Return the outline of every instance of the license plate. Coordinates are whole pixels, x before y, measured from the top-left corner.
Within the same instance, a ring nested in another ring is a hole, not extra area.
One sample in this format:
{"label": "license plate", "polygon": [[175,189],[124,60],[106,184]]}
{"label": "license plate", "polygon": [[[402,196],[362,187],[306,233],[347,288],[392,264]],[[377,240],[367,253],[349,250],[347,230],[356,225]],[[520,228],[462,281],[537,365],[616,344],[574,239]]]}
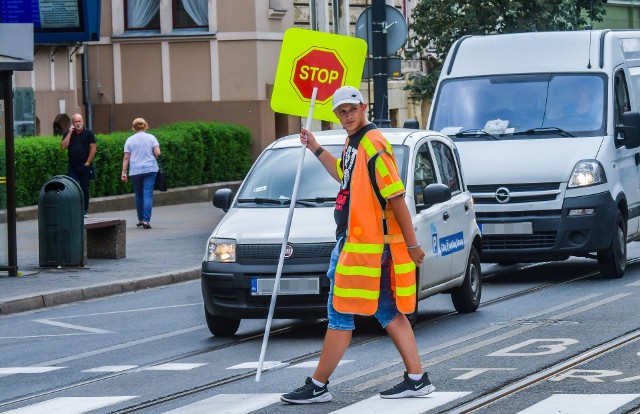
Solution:
{"label": "license plate", "polygon": [[517,222],[515,223],[482,223],[480,227],[482,234],[487,235],[502,235],[529,234],[533,234],[532,222]]}
{"label": "license plate", "polygon": [[[319,294],[319,278],[281,278],[280,280],[279,295],[296,295]],[[255,296],[264,295],[272,295],[275,279],[260,279],[254,278],[252,281],[251,295]]]}

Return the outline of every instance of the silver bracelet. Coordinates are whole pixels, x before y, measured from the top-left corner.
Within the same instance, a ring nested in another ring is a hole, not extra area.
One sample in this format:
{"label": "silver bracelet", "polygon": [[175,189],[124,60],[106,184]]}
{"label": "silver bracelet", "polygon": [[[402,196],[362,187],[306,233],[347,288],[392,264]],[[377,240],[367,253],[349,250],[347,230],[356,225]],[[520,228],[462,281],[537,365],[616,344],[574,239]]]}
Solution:
{"label": "silver bracelet", "polygon": [[417,244],[415,245],[407,246],[408,249],[414,249],[422,247],[421,244]]}

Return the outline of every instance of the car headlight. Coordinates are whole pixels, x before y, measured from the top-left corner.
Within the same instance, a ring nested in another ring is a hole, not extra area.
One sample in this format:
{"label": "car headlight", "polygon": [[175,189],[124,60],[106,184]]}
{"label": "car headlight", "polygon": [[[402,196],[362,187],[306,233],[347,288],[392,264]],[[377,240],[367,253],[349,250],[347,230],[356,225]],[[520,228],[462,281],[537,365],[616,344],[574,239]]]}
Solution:
{"label": "car headlight", "polygon": [[602,165],[596,160],[584,160],[578,162],[574,168],[569,181],[568,188],[583,187],[605,183],[606,183],[606,176]]}
{"label": "car headlight", "polygon": [[211,237],[208,242],[206,260],[209,262],[218,262],[231,263],[236,261],[236,241],[231,239],[221,239]]}

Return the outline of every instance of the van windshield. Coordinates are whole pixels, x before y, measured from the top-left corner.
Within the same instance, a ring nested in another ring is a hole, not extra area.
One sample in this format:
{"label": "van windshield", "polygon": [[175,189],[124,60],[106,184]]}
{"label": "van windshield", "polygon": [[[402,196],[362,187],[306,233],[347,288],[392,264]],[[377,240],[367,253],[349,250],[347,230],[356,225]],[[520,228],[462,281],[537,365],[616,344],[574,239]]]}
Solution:
{"label": "van windshield", "polygon": [[451,136],[456,140],[497,138],[502,139],[516,138],[520,139],[565,136],[600,136],[604,134],[606,125],[605,121],[606,107],[605,103],[606,83],[603,76],[594,74],[529,74],[523,75],[494,76],[443,80],[434,105],[430,128]]}
{"label": "van windshield", "polygon": [[[257,160],[256,164],[244,181],[237,200],[238,207],[273,207],[284,206],[289,207],[300,155],[300,147],[269,149]],[[339,188],[339,183],[330,176],[319,161],[309,152],[305,156],[297,195],[298,207],[320,207],[334,204]],[[406,153],[406,146],[392,146],[399,167],[405,164],[404,157]],[[323,145],[323,149],[340,158],[343,147],[342,145]],[[405,174],[401,171],[401,178],[405,181]]]}

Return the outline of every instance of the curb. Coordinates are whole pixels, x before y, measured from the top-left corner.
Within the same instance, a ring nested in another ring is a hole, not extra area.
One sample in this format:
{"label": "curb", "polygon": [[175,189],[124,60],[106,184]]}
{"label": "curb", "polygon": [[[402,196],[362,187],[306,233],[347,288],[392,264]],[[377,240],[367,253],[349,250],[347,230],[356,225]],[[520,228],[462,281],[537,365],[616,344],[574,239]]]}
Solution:
{"label": "curb", "polygon": [[45,293],[27,297],[9,299],[0,303],[0,315],[6,315],[40,309],[87,300],[94,299],[152,288],[199,279],[200,277],[201,266],[173,271],[145,277],[123,280],[105,284]]}

